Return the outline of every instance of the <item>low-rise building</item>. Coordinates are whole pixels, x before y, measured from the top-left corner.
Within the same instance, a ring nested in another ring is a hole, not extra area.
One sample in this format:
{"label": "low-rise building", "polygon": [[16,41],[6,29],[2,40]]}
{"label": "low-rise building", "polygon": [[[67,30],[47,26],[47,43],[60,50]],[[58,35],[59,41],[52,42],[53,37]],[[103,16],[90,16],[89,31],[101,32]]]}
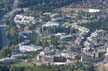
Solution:
{"label": "low-rise building", "polygon": [[34,17],[30,16],[20,15],[16,15],[14,18],[14,22],[20,24],[26,24],[24,25],[29,24],[35,24],[35,20]]}
{"label": "low-rise building", "polygon": [[59,23],[55,22],[48,22],[45,24],[41,26],[44,27],[48,27],[59,26]]}
{"label": "low-rise building", "polygon": [[19,50],[22,52],[28,52],[41,50],[44,48],[40,46],[30,45],[19,45]]}
{"label": "low-rise building", "polygon": [[8,64],[15,63],[19,61],[20,61],[20,60],[13,58],[5,57],[7,58],[4,58],[0,59],[0,64]]}
{"label": "low-rise building", "polygon": [[90,63],[94,62],[94,61],[93,57],[85,55],[82,55],[81,58],[81,62],[87,64],[85,63]]}
{"label": "low-rise building", "polygon": [[100,10],[98,9],[89,9],[88,12],[93,13],[100,12]]}
{"label": "low-rise building", "polygon": [[28,57],[26,54],[15,54],[10,56],[12,57],[10,58],[20,59],[24,59]]}

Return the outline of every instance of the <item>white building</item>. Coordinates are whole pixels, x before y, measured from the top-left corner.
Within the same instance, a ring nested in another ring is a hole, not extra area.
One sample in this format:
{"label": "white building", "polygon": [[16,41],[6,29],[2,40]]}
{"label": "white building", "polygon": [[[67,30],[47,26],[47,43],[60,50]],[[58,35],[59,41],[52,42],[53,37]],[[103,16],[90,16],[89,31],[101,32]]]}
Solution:
{"label": "white building", "polygon": [[52,62],[51,65],[66,65],[66,62]]}
{"label": "white building", "polygon": [[50,27],[55,26],[59,26],[59,23],[55,22],[48,22],[45,24],[41,26],[44,27]]}
{"label": "white building", "polygon": [[89,9],[88,12],[93,13],[100,12],[100,10],[98,9]]}
{"label": "white building", "polygon": [[17,59],[13,58],[5,57],[7,58],[4,58],[0,59],[0,63],[13,63],[19,61]]}
{"label": "white building", "polygon": [[61,39],[71,38],[70,39],[72,38],[72,35],[64,35],[59,38]]}
{"label": "white building", "polygon": [[39,46],[27,45],[19,45],[19,50],[22,52],[26,52],[37,51],[43,49],[43,48]]}
{"label": "white building", "polygon": [[53,35],[57,36],[61,36],[59,37],[64,36],[67,34],[63,33],[57,33]]}
{"label": "white building", "polygon": [[34,17],[30,16],[18,15],[16,15],[14,19],[14,22],[20,24],[31,24],[29,23],[35,24],[35,20]]}

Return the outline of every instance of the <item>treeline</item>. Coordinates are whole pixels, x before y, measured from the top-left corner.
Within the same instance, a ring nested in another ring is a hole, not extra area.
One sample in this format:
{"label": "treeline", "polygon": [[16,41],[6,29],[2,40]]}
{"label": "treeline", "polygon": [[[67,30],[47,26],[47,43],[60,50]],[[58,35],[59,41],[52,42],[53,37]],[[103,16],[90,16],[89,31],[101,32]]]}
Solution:
{"label": "treeline", "polygon": [[83,0],[19,0],[19,7],[30,7],[34,9],[41,10],[53,10],[51,9],[62,7],[70,4],[76,2],[81,1]]}
{"label": "treeline", "polygon": [[0,50],[2,46],[2,40],[1,29],[0,31]]}
{"label": "treeline", "polygon": [[3,10],[1,9],[6,10],[8,11],[9,9],[10,11],[14,0],[0,0],[0,10]]}
{"label": "treeline", "polygon": [[0,71],[94,71],[94,69],[93,65],[89,64],[89,66],[88,64],[86,68],[85,66],[81,64],[69,65],[60,65],[62,66],[54,65],[46,65],[48,66],[44,65],[38,66],[32,64],[31,67],[29,64],[23,65],[25,64],[22,65],[18,64],[20,65],[16,64],[18,65],[12,64],[14,65],[5,65],[7,66],[3,65],[0,65]]}
{"label": "treeline", "polygon": [[108,17],[104,17],[106,18],[101,18],[97,21],[89,23],[82,25],[83,26],[88,28],[92,31],[91,32],[98,30],[101,30],[102,29],[107,31],[108,29]]}
{"label": "treeline", "polygon": [[11,10],[12,6],[14,0],[0,0],[0,19],[1,19],[3,15],[7,12]]}

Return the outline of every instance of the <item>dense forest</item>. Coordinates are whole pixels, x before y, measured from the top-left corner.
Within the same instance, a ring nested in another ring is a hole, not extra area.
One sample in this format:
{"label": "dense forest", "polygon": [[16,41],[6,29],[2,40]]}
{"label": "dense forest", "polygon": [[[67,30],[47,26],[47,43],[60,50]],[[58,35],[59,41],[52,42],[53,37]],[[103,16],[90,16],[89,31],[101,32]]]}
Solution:
{"label": "dense forest", "polygon": [[2,40],[1,31],[0,32],[0,49],[2,47],[1,44],[2,44]]}
{"label": "dense forest", "polygon": [[[107,31],[108,29],[108,16],[107,18],[108,15],[106,14],[101,14],[101,16],[98,20],[97,18],[97,21],[92,22],[85,24],[80,25],[86,27],[92,31],[90,32],[94,32],[96,30],[101,30],[102,29]],[[103,17],[102,16],[106,15],[107,16]]]}
{"label": "dense forest", "polygon": [[5,13],[11,10],[12,5],[14,0],[0,0],[0,20],[1,18],[4,14]]}
{"label": "dense forest", "polygon": [[0,0],[0,10],[11,10],[11,6],[12,6],[14,0]]}
{"label": "dense forest", "polygon": [[61,7],[66,6],[70,4],[76,2],[81,1],[83,0],[20,0],[19,3],[19,7],[31,7],[32,9],[45,10],[52,10],[52,9]]}
{"label": "dense forest", "polygon": [[79,7],[86,8],[84,7],[89,8],[108,8],[108,0],[83,0],[80,2],[78,2],[70,5],[73,7],[74,6],[75,7]]}

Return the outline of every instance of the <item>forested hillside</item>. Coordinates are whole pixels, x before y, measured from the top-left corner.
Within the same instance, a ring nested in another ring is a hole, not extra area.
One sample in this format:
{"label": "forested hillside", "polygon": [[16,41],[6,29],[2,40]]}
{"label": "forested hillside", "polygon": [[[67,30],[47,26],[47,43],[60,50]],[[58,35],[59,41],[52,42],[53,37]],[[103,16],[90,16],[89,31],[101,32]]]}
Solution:
{"label": "forested hillside", "polygon": [[81,7],[86,8],[84,7],[89,8],[108,8],[108,0],[82,0],[82,1],[72,4],[69,5],[72,7]]}
{"label": "forested hillside", "polygon": [[6,12],[10,10],[11,10],[12,5],[14,0],[0,0],[0,19],[2,15]]}
{"label": "forested hillside", "polygon": [[30,7],[34,9],[43,10],[51,10],[52,9],[61,7],[69,5],[69,4],[81,1],[83,0],[20,0],[19,3],[19,7]]}

